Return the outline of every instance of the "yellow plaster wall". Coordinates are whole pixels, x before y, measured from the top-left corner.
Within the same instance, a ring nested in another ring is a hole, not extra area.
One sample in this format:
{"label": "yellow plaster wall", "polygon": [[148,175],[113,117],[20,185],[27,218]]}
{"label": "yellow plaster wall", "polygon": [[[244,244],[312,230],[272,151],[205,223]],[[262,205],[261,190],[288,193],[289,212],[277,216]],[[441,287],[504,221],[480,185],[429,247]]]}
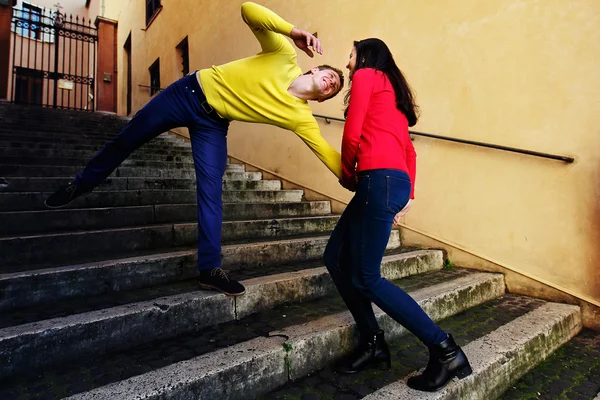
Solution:
{"label": "yellow plaster wall", "polygon": [[[423,0],[418,2],[374,0],[370,1],[267,0],[260,2],[297,26],[318,32],[326,53],[313,60],[299,54],[300,67],[307,69],[320,62],[345,67],[352,40],[378,36],[386,41],[416,92],[423,116],[414,130],[576,157],[576,163],[570,164],[422,138],[414,140],[418,156],[416,200],[404,223],[411,227],[523,271],[600,305],[600,123],[600,52],[596,51],[600,38],[600,3],[596,0],[499,0],[484,2],[478,0],[446,1]],[[123,43],[131,31],[133,54],[133,106],[134,112],[149,100],[148,90],[136,87],[149,82],[148,66],[160,55],[162,87],[179,78],[174,47],[187,35],[189,39],[191,68],[203,68],[255,53],[260,48],[240,17],[240,1],[209,1],[163,0],[164,9],[145,31],[144,1],[124,1],[119,14],[119,71],[123,71]],[[229,135],[229,153],[336,199],[348,200],[351,196],[293,133],[265,126],[233,123]],[[312,107],[316,113],[342,116],[342,95]],[[340,147],[342,123],[322,124],[323,134],[332,145]],[[119,113],[124,113],[125,96],[124,73],[119,74]]]}

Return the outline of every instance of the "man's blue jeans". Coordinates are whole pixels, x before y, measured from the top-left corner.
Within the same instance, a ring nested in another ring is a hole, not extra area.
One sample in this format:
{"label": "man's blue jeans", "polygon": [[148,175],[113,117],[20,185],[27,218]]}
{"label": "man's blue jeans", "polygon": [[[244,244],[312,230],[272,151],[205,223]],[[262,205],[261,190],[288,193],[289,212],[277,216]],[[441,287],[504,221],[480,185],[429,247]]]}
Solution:
{"label": "man's blue jeans", "polygon": [[336,286],[355,320],[361,337],[366,338],[379,329],[372,307],[371,301],[428,345],[438,344],[447,338],[446,334],[431,320],[414,299],[398,287],[380,276],[380,266],[391,231],[394,216],[407,204],[411,190],[411,183],[407,174],[403,171],[388,169],[378,169],[359,172],[356,193],[344,211],[329,240],[324,255],[324,261]]}
{"label": "man's blue jeans", "polygon": [[101,184],[133,151],[162,133],[177,127],[185,127],[189,129],[197,183],[198,223],[198,270],[204,270],[220,267],[222,216],[222,181],[227,161],[227,145],[226,138],[229,122],[219,117],[208,104],[200,88],[195,74],[191,74],[175,82],[162,91],[143,107],[115,138],[110,141],[86,166],[84,170],[75,178],[75,184],[89,187]]}

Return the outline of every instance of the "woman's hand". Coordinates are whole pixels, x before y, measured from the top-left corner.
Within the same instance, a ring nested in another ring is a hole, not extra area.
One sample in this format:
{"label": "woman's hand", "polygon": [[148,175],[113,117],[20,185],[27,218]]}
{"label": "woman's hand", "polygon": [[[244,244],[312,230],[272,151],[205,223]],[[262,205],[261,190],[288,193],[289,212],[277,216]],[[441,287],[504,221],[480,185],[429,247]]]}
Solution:
{"label": "woman's hand", "polygon": [[405,216],[411,207],[412,201],[410,198],[408,202],[405,206],[400,212],[398,212],[394,218],[393,223],[394,226],[396,226],[400,225],[401,221],[401,218]]}

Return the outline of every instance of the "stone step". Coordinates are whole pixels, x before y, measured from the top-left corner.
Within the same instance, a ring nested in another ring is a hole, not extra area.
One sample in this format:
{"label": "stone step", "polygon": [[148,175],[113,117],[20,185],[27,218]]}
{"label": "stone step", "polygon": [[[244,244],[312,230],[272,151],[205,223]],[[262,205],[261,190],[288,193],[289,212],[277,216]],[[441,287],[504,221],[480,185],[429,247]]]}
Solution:
{"label": "stone step", "polygon": [[[296,378],[298,374],[320,368],[321,364],[330,362],[349,349],[353,341],[353,323],[349,312],[345,311],[343,303],[336,297],[326,297],[320,300],[279,307],[270,312],[263,312],[254,317],[239,321],[236,329],[225,323],[222,330],[215,326],[209,333],[209,337],[201,336],[202,329],[192,337],[186,336],[145,346],[138,352],[128,351],[130,359],[126,361],[123,357],[106,360],[94,359],[94,365],[109,366],[118,359],[132,366],[143,359],[146,365],[154,364],[145,370],[127,368],[128,373],[114,374],[109,380],[95,380],[69,399],[193,398],[210,399],[252,399]],[[470,274],[436,284],[426,280],[429,275],[424,275],[418,289],[405,288],[437,321],[500,296],[504,288],[502,276],[487,274]],[[376,310],[377,317],[387,329],[391,324],[380,310]],[[403,330],[396,326],[396,330],[390,330],[390,339],[398,336]],[[60,371],[61,376],[73,376],[68,371]],[[403,288],[403,280],[394,282]],[[215,340],[216,346],[210,344],[210,339]],[[187,351],[188,345],[196,352]]]}
{"label": "stone step", "polygon": [[[81,143],[62,143],[58,144],[50,140],[46,141],[38,141],[34,140],[28,141],[24,141],[6,140],[0,139],[0,148],[13,149],[17,155],[19,149],[54,149],[59,148],[68,151],[79,150],[94,152],[94,154],[104,147],[107,141],[103,142],[99,141],[93,144],[85,142]],[[175,144],[159,139],[155,139],[143,145],[133,153],[146,152],[153,153],[163,151],[176,151],[182,154],[191,154],[191,148],[190,144]]]}
{"label": "stone step", "polygon": [[[61,151],[61,149],[22,151],[7,151],[10,149],[3,149],[2,153],[9,153],[5,155],[0,154],[0,165],[44,165],[67,166],[84,166],[96,153],[96,151]],[[155,154],[138,154],[135,152],[120,165],[152,167],[160,168],[166,165],[177,166],[193,166],[194,162],[191,152],[183,155],[175,151],[171,151],[167,155]],[[229,164],[234,168],[230,171],[242,172],[246,170],[242,164]]]}
{"label": "stone step", "polygon": [[[78,129],[74,130],[67,127],[51,126],[29,126],[25,125],[17,127],[4,124],[0,128],[0,135],[10,136],[11,138],[26,137],[48,137],[53,138],[96,139],[111,140],[118,132],[118,130],[110,129],[111,127],[96,127],[92,129]],[[159,135],[163,138],[167,136]]]}
{"label": "stone step", "polygon": [[4,125],[18,128],[30,126],[39,129],[40,126],[51,128],[63,128],[76,130],[82,127],[101,127],[124,126],[131,118],[113,114],[97,113],[88,113],[77,111],[64,110],[42,107],[36,107],[0,102],[0,114]]}
{"label": "stone step", "polygon": [[[20,142],[25,141],[34,141],[47,142],[52,138],[54,143],[71,142],[94,142],[105,143],[114,138],[120,129],[116,130],[102,127],[101,128],[72,131],[64,128],[50,128],[20,129],[15,132],[13,128],[7,128],[0,125],[0,140],[11,140]],[[163,133],[153,139],[179,145],[189,143],[185,138],[177,136],[173,134]]]}
{"label": "stone step", "polygon": [[[76,265],[34,270],[25,268],[16,271],[0,272],[0,279],[5,295],[0,298],[0,310],[31,306],[55,300],[80,296],[91,296],[137,289],[190,279],[197,276],[197,253],[194,249],[167,253],[155,254]],[[225,267],[236,272],[236,276],[243,274],[251,275],[269,268],[285,271],[291,265],[295,265],[298,260],[307,260],[320,261],[328,236],[306,239],[292,239],[258,243],[244,247],[240,245],[224,245]],[[396,230],[391,236],[387,246],[389,251],[400,250],[399,237]],[[273,259],[278,252],[282,252],[287,249],[292,253],[279,260]],[[263,251],[244,261],[243,255],[252,251]],[[311,250],[302,253],[302,245]]]}
{"label": "stone step", "polygon": [[[123,276],[121,280],[113,280],[105,275],[100,275],[101,263],[81,265],[0,275],[0,281],[5,289],[6,296],[0,302],[3,318],[0,322],[0,328],[107,308],[117,305],[149,300],[155,298],[185,293],[198,290],[196,266],[194,260],[181,258],[180,252],[128,259],[114,260],[113,264],[129,264],[132,269],[138,262],[140,270],[148,269],[145,265],[152,262],[162,262],[166,269],[172,268],[160,279],[150,276],[150,280],[132,280],[138,272],[131,272],[132,276]],[[397,247],[386,251],[383,266],[398,266],[406,275],[411,275],[433,263],[437,265],[442,257],[437,250],[417,250],[405,247]],[[285,273],[299,273],[304,270],[321,268],[323,262],[319,259],[282,264],[265,265],[258,268],[233,271],[231,275],[234,280],[243,280]],[[181,262],[179,271],[167,264],[174,262]],[[95,267],[98,274],[93,276]]]}
{"label": "stone step", "polygon": [[82,127],[89,127],[108,126],[124,126],[131,118],[114,114],[90,113],[86,113],[64,110],[58,110],[47,108],[20,106],[12,104],[13,110],[9,111],[4,109],[0,109],[0,114],[4,123],[8,126],[12,126],[16,128],[30,126],[34,128],[38,128],[42,126],[49,128],[56,129],[62,128],[76,130]]}
{"label": "stone step", "polygon": [[[159,189],[163,190],[174,189],[191,189],[195,190],[196,186],[195,178],[187,179],[148,178],[122,177],[110,177],[96,190],[136,190]],[[71,182],[73,178],[69,177],[10,177],[8,178],[0,178],[0,193],[5,192],[52,192],[58,188]],[[280,181],[276,180],[240,180],[236,181],[232,180],[224,180],[223,185],[223,191],[242,190],[281,190],[282,186]]]}
{"label": "stone step", "polygon": [[[10,148],[0,148],[0,157],[3,161],[7,157],[12,157],[16,156],[25,157],[32,157],[41,159],[58,158],[80,158],[86,160],[82,163],[84,164],[94,156],[99,149],[83,150],[70,150],[59,147],[45,149],[29,148],[21,148],[17,150]],[[193,162],[191,151],[172,150],[166,149],[162,150],[148,151],[144,152],[141,149],[129,155],[128,160],[159,161]]]}
{"label": "stone step", "polygon": [[[109,125],[100,127],[96,126],[87,126],[82,129],[80,127],[72,128],[61,126],[56,126],[48,125],[41,128],[38,126],[28,126],[25,124],[16,128],[13,126],[7,126],[3,124],[0,128],[0,136],[18,141],[22,138],[52,138],[59,142],[63,140],[96,140],[107,141],[113,139],[121,130],[124,125],[113,126]],[[163,133],[158,136],[159,140],[164,140],[179,144],[189,142],[184,138],[174,134],[168,133]]]}
{"label": "stone step", "polygon": [[[47,167],[45,166],[66,167],[70,167],[75,166],[81,169],[87,164],[90,158],[46,158],[42,159],[34,157],[27,157],[13,156],[0,159],[0,169],[6,166],[13,166],[17,165],[34,167],[37,166]],[[195,165],[191,156],[184,161],[153,161],[134,159],[127,159],[120,165],[123,167],[154,168],[159,169],[193,169]],[[245,166],[242,164],[229,164],[225,167],[227,172],[245,172]]]}
{"label": "stone step", "polygon": [[[57,147],[51,144],[39,143],[29,143],[25,144],[13,143],[9,143],[4,146],[0,142],[0,149],[10,156],[16,156],[40,153],[44,154],[39,158],[53,157],[57,156],[62,157],[69,157],[72,155],[89,160],[95,156],[104,146],[74,145],[61,145]],[[192,152],[191,148],[179,147],[174,148],[167,144],[154,144],[151,142],[134,151],[128,158],[138,160],[150,160],[145,157],[160,157],[164,156],[171,157],[192,157]]]}
{"label": "stone step", "polygon": [[[55,233],[123,227],[133,227],[141,225],[197,221],[197,204],[159,204],[153,205],[123,207],[99,208],[60,209],[37,211],[24,211],[0,212],[0,237],[54,232]],[[330,203],[325,201],[314,202],[272,203],[223,203],[224,220],[265,219],[272,220],[279,217],[306,217],[327,215],[331,213]],[[273,230],[277,231],[277,226],[273,223]]]}
{"label": "stone step", "polygon": [[[14,165],[2,165],[0,168],[0,175],[6,179],[13,177],[48,177],[75,176],[82,171],[84,165],[76,167],[74,166],[44,166]],[[164,168],[158,169],[154,168],[119,166],[110,177],[141,177],[164,178],[191,179],[195,179],[195,172],[192,165],[185,169],[166,168],[168,165]],[[226,180],[228,173],[241,175],[234,175],[239,178],[233,180],[260,180],[261,173],[257,172],[239,172],[235,171],[238,167],[233,167],[234,171],[228,172],[226,172]],[[248,178],[253,176],[257,176],[260,178]],[[228,164],[228,168],[235,164]]]}
{"label": "stone step", "polygon": [[[196,224],[163,224],[129,228],[121,228],[80,232],[47,234],[43,235],[0,238],[0,273],[37,269],[47,266],[64,265],[70,263],[97,260],[104,260],[110,257],[124,257],[139,252],[162,251],[196,244]],[[246,265],[257,265],[263,262],[272,264],[284,260],[308,259],[321,257],[324,238],[309,238],[282,242],[252,243],[245,245],[237,245],[232,248],[242,247],[222,261],[229,268],[242,268]],[[302,234],[319,233],[333,228],[335,217],[327,218],[314,217],[297,221],[293,218],[285,221],[278,220],[250,221],[246,224],[248,230],[242,230],[240,221],[225,222],[223,228],[223,240],[251,240],[253,236],[243,237],[242,234],[254,235],[254,239],[281,236],[287,231]],[[247,259],[240,258],[250,249],[266,252],[262,254],[249,254]],[[318,247],[307,248],[314,245]]]}
{"label": "stone step", "polygon": [[[405,385],[406,378],[425,366],[428,361],[428,350],[411,334],[390,340],[386,331],[386,337],[392,356],[392,370],[368,370],[349,376],[334,372],[331,365],[319,371],[315,371],[280,388],[259,399],[306,398],[338,398],[395,399],[497,399],[506,381],[514,380],[512,367],[516,376],[522,372],[522,368],[531,367],[542,357],[565,342],[580,328],[578,307],[549,303],[525,297],[507,295],[500,299],[491,301],[439,322],[441,328],[452,333],[457,343],[462,346],[470,361],[475,373],[465,379],[451,381],[446,388],[434,393],[429,393],[412,390]],[[491,367],[499,373],[482,376],[479,373],[481,363],[496,363]],[[530,357],[531,348],[525,350],[525,346],[535,346],[541,344],[540,354]],[[528,392],[524,398],[539,398],[534,390]],[[536,318],[540,318],[540,326],[536,322]]]}
{"label": "stone step", "polygon": [[529,397],[534,393],[541,399],[589,399],[600,400],[600,359],[600,331],[594,331],[590,329],[583,329],[580,333],[525,375],[517,382],[513,384],[499,399],[504,400],[510,400],[521,399]]}
{"label": "stone step", "polygon": [[40,121],[35,119],[32,121],[21,120],[17,121],[9,121],[3,120],[3,124],[0,128],[0,133],[7,135],[18,136],[22,133],[31,133],[36,134],[69,136],[100,137],[109,138],[113,137],[124,128],[127,122],[107,123],[102,123],[101,127],[97,123],[91,122],[77,122],[77,126],[71,126],[63,124],[52,123],[55,121]]}
{"label": "stone step", "polygon": [[[33,143],[39,144],[46,143],[50,144],[54,147],[65,145],[103,146],[112,138],[92,137],[84,137],[57,135],[54,136],[41,133],[34,135],[30,134],[28,135],[20,132],[17,134],[0,134],[0,143],[10,143],[26,145]],[[183,140],[169,140],[162,138],[156,138],[145,145],[156,146],[159,144],[173,148],[187,148],[191,149],[191,145]]]}
{"label": "stone step", "polygon": [[[464,347],[465,353],[469,355],[471,365],[474,373],[467,378],[451,383],[444,389],[426,397],[428,399],[453,399],[466,397],[468,392],[468,399],[479,399],[484,400],[497,398],[530,369],[545,359],[561,346],[578,334],[582,327],[579,307],[555,303],[547,303],[541,307],[501,327],[482,338],[475,340]],[[364,398],[366,400],[423,399],[422,393],[409,388],[404,381],[399,381],[384,387]]]}
{"label": "stone step", "polygon": [[[7,128],[0,127],[0,141],[5,142],[11,142],[16,144],[49,143],[56,145],[71,145],[75,144],[102,145],[113,139],[120,129],[113,129],[107,128],[106,132],[100,129],[86,129],[85,132],[80,132],[65,130],[54,130],[50,128],[37,129],[33,128],[26,130]],[[153,140],[164,141],[171,140],[161,135]],[[180,145],[185,143],[185,141],[174,143]]]}
{"label": "stone step", "polygon": [[[90,158],[43,158],[14,156],[0,158],[0,168],[4,165],[20,165],[37,166],[41,165],[62,166],[73,166],[82,167],[86,165]],[[131,167],[160,168],[158,169],[173,168],[185,168],[187,169],[194,168],[194,163],[191,156],[183,161],[157,161],[133,159],[127,159],[120,165]],[[244,172],[244,166],[240,164],[231,164],[230,172]]]}
{"label": "stone step", "polygon": [[[97,355],[183,334],[217,324],[238,319],[286,303],[307,301],[321,297],[333,291],[334,287],[325,268],[321,267],[289,273],[267,276],[244,281],[248,293],[238,298],[234,298],[208,291],[191,291],[144,301],[62,317],[36,321],[0,329],[0,349],[11,357],[11,363],[1,363],[0,376],[7,376],[45,366],[50,361],[54,363],[66,362],[88,354]],[[441,250],[414,254],[409,253],[384,260],[383,271],[389,279],[400,279],[409,273],[421,273],[439,270],[442,266]]]}
{"label": "stone step", "polygon": [[[65,208],[70,209],[120,207],[126,207],[165,204],[197,204],[197,194],[195,190],[139,190],[107,191],[97,190],[88,195],[78,198]],[[224,191],[222,195],[223,202],[230,203],[291,203],[303,201],[303,190],[291,190],[257,191],[243,190],[241,191]],[[53,192],[0,192],[0,209],[5,212],[14,211],[30,211],[47,210],[44,202]],[[0,221],[2,217],[0,212]]]}

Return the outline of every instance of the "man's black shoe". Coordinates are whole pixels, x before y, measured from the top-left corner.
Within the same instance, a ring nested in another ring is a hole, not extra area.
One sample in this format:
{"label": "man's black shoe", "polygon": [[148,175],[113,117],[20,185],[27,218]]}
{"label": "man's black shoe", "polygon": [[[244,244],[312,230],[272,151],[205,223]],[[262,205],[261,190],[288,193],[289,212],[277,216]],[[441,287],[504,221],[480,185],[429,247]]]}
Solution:
{"label": "man's black shoe", "polygon": [[245,287],[237,281],[231,280],[228,276],[228,272],[219,267],[211,270],[199,271],[199,286],[204,289],[212,289],[220,291],[230,296],[238,296],[245,293]]}
{"label": "man's black shoe", "polygon": [[61,208],[67,205],[77,198],[88,194],[92,192],[94,188],[92,187],[84,187],[74,184],[72,181],[69,185],[62,187],[55,192],[46,199],[44,204],[49,208]]}

